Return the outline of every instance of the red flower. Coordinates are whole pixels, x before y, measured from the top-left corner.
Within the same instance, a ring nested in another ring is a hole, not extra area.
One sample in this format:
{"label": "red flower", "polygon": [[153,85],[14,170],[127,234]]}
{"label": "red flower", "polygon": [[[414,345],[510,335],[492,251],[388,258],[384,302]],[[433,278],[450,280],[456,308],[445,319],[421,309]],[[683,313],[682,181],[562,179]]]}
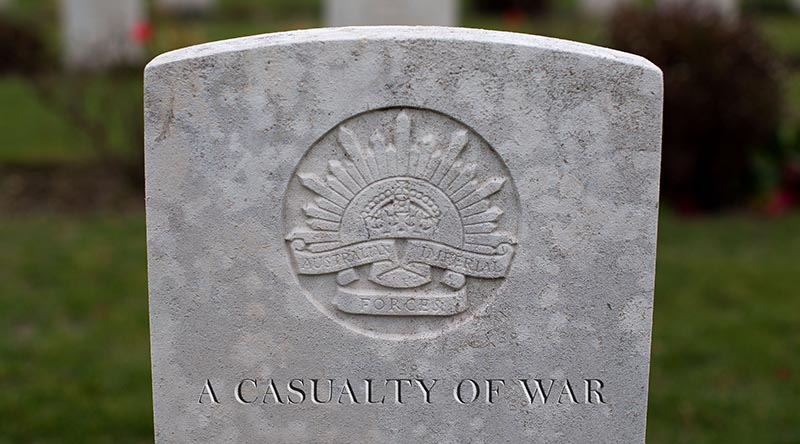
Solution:
{"label": "red flower", "polygon": [[520,27],[523,23],[525,19],[525,10],[517,8],[506,10],[503,14],[503,21],[505,26],[512,29],[516,29]]}
{"label": "red flower", "polygon": [[790,191],[783,189],[779,189],[771,196],[765,208],[766,214],[769,216],[779,216],[784,214],[792,208],[794,204],[794,197]]}
{"label": "red flower", "polygon": [[133,41],[139,44],[144,45],[148,43],[152,37],[153,29],[150,23],[145,21],[141,21],[134,24],[130,31],[130,35]]}

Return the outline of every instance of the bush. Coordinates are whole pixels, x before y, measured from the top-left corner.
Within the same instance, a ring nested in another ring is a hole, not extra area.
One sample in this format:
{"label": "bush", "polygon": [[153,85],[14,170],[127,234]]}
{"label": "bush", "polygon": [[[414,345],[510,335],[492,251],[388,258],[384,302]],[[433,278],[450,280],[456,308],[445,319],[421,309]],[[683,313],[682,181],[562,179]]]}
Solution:
{"label": "bush", "polygon": [[0,74],[31,74],[39,71],[45,67],[48,59],[43,39],[34,31],[3,16],[0,16]]}
{"label": "bush", "polygon": [[642,55],[661,67],[665,75],[665,98],[662,173],[662,198],[684,210],[719,210],[744,203],[755,190],[755,158],[773,144],[780,124],[782,103],[780,78],[776,56],[750,24],[725,19],[712,13],[690,8],[663,9],[648,11],[625,8],[614,14],[610,23],[610,35],[613,47]]}
{"label": "bush", "polygon": [[515,11],[535,15],[543,14],[549,10],[549,0],[472,0],[467,3],[467,9],[473,10],[479,14],[486,14],[495,15]]}
{"label": "bush", "polygon": [[792,13],[791,0],[744,0],[740,3],[742,8],[745,13],[754,14],[752,13],[761,14],[787,14]]}

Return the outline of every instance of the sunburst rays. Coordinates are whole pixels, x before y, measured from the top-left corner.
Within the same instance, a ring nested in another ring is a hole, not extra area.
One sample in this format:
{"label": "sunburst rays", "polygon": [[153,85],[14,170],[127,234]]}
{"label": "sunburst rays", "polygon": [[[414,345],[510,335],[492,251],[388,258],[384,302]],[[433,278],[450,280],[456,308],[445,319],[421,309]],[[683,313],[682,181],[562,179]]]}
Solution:
{"label": "sunburst rays", "polygon": [[477,165],[461,160],[460,156],[469,143],[467,130],[453,130],[447,143],[440,145],[433,136],[428,135],[414,142],[412,138],[410,116],[404,111],[397,115],[391,143],[380,130],[373,131],[364,145],[355,132],[343,125],[338,128],[337,141],[344,151],[346,159],[329,160],[324,177],[313,173],[298,173],[300,183],[318,196],[303,208],[310,231],[297,236],[305,241],[311,251],[324,251],[342,246],[338,236],[343,215],[351,200],[369,185],[380,180],[396,177],[409,177],[423,180],[435,186],[447,195],[459,213],[464,232],[462,249],[478,253],[493,254],[501,243],[515,243],[509,234],[495,231],[503,212],[500,208],[491,205],[490,198],[504,187],[506,178],[494,177],[484,180],[477,177]]}

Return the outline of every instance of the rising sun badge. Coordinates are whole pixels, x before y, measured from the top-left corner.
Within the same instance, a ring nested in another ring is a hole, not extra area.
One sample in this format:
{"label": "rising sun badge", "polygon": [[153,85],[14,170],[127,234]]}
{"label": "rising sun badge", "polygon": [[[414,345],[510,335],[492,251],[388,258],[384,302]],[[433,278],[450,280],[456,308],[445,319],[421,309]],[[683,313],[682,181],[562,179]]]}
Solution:
{"label": "rising sun badge", "polygon": [[[453,316],[469,308],[467,282],[471,279],[500,279],[506,276],[512,261],[516,242],[511,232],[500,229],[505,212],[502,206],[510,197],[499,197],[510,180],[497,169],[497,155],[480,146],[483,140],[463,126],[412,122],[412,110],[398,109],[385,124],[371,127],[364,123],[346,121],[333,130],[328,154],[317,154],[315,159],[301,162],[295,178],[306,191],[304,202],[295,203],[304,220],[302,226],[292,226],[286,236],[296,272],[302,276],[335,275],[335,290],[329,296],[336,309],[349,314],[396,316]],[[465,153],[471,144],[475,145],[468,157]]]}

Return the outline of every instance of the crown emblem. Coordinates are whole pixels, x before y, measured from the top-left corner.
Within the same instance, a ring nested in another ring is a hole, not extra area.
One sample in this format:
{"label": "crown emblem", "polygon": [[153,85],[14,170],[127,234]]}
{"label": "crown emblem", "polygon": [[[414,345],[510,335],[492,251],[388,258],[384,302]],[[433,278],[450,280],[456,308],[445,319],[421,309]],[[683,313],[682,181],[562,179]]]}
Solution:
{"label": "crown emblem", "polygon": [[[287,236],[299,275],[318,275],[335,273],[339,290],[333,304],[343,312],[358,314],[404,315],[397,304],[384,313],[380,302],[370,308],[364,305],[378,294],[390,294],[413,301],[405,310],[410,310],[419,301],[431,309],[428,315],[447,316],[466,310],[465,284],[467,277],[495,279],[505,276],[513,255],[515,240],[508,232],[496,231],[504,211],[492,204],[492,197],[503,189],[507,179],[501,176],[480,177],[477,162],[461,160],[470,142],[469,131],[458,127],[449,134],[449,142],[440,146],[436,135],[424,134],[413,140],[409,115],[404,109],[395,116],[392,140],[388,141],[381,129],[374,129],[366,145],[358,134],[343,124],[335,130],[340,151],[323,167],[322,159],[314,160],[312,172],[301,168],[296,177],[302,186],[311,192],[302,208],[307,228],[296,228]],[[433,273],[432,268],[442,269],[442,273]]]}
{"label": "crown emblem", "polygon": [[394,189],[386,190],[371,200],[361,215],[367,228],[370,239],[385,238],[403,238],[407,237],[422,238],[429,238],[436,229],[441,217],[441,213],[438,207],[431,198],[405,181],[400,181]]}

